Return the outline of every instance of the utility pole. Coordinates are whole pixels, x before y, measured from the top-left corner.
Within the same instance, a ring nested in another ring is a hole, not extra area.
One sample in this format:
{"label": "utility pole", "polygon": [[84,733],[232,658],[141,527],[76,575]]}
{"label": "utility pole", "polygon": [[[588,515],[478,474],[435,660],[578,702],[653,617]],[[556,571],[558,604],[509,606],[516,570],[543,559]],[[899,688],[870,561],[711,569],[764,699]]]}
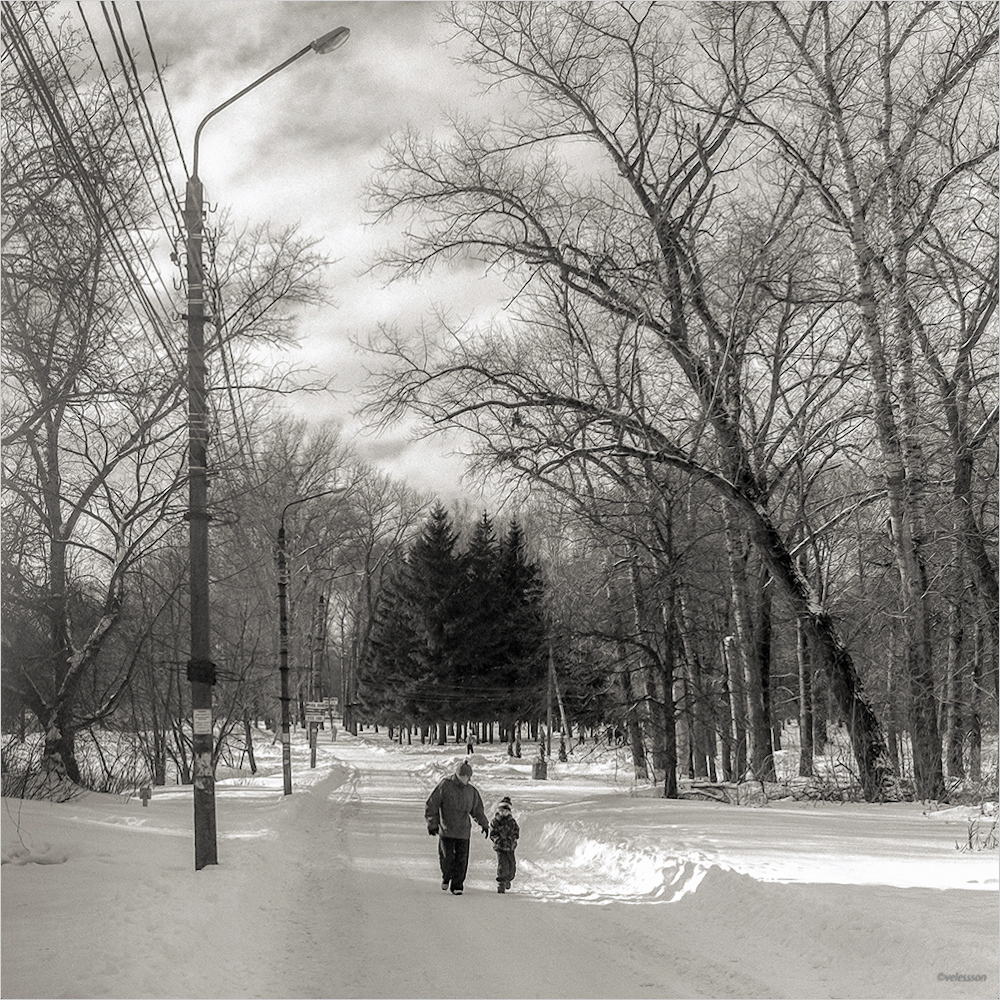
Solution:
{"label": "utility pole", "polygon": [[547,700],[547,757],[551,759],[552,753],[553,698],[554,676],[554,660],[551,642],[550,640],[548,650],[548,664],[549,668],[548,673]]}
{"label": "utility pole", "polygon": [[192,694],[195,862],[196,871],[217,863],[216,823],[213,748],[212,689],[216,681],[215,665],[211,659],[209,599],[207,472],[208,421],[206,391],[204,269],[202,251],[203,229],[203,187],[195,171],[187,182],[185,207],[187,291],[187,342],[189,447],[188,454],[189,504],[190,650],[187,672]]}
{"label": "utility pole", "polygon": [[285,513],[290,505],[286,505],[282,512],[277,539],[279,615],[279,659],[283,785],[283,795],[290,795],[292,791],[291,760],[290,751],[290,708],[288,648],[288,622],[287,591],[288,579],[285,528]]}
{"label": "utility pole", "polygon": [[[317,604],[314,612],[310,648],[309,691],[309,698],[313,705],[313,714],[317,704],[323,697],[322,682],[322,659],[325,643],[327,621],[324,594],[320,592],[317,598]],[[317,752],[318,732],[320,723],[314,720],[308,720],[310,755],[310,768],[314,769],[317,765]]]}
{"label": "utility pole", "polygon": [[[290,795],[292,791],[290,740],[290,720],[288,599],[287,594],[289,573],[287,562],[285,517],[291,507],[319,498],[346,491],[347,487],[336,487],[313,495],[294,499],[284,506],[281,513],[277,541],[279,616],[279,663],[280,685],[282,754],[284,795]],[[311,740],[311,750],[315,746]],[[313,681],[310,676],[310,688]],[[310,724],[310,733],[313,728]]]}
{"label": "utility pole", "polygon": [[344,26],[322,35],[209,112],[199,123],[194,136],[191,174],[187,182],[184,214],[187,291],[186,301],[189,447],[188,452],[189,503],[187,514],[189,525],[190,654],[186,675],[191,685],[193,738],[195,870],[218,863],[213,755],[212,689],[216,682],[216,667],[212,660],[209,609],[208,471],[208,418],[204,326],[206,320],[203,248],[203,187],[198,175],[199,143],[203,127],[219,112],[309,52],[325,55],[345,42],[351,32]]}

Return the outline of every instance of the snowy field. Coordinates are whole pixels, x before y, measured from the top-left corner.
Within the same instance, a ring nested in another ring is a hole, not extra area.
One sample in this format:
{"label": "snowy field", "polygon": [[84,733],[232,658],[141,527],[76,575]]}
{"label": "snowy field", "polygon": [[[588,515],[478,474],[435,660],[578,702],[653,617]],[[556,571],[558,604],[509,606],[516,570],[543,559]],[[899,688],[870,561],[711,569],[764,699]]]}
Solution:
{"label": "snowy field", "polygon": [[2,818],[2,994],[4,998],[335,998],[997,997],[997,851],[959,852],[978,809],[774,802],[755,808],[660,798],[658,789],[636,786],[619,762],[576,753],[577,763],[550,762],[548,781],[532,781],[530,759],[508,760],[502,745],[479,747],[471,762],[489,814],[500,795],[510,795],[522,830],[514,888],[503,897],[495,892],[493,851],[474,833],[465,896],[441,893],[434,840],[426,834],[422,806],[433,785],[464,758],[463,747],[398,746],[373,733],[331,741],[323,732],[315,770],[302,743],[293,745],[294,795],[283,797],[278,746],[258,746],[259,774],[227,777],[216,785],[220,865],[194,872],[191,788],[157,788],[148,808],[136,797],[89,794],[60,805],[4,798]]}

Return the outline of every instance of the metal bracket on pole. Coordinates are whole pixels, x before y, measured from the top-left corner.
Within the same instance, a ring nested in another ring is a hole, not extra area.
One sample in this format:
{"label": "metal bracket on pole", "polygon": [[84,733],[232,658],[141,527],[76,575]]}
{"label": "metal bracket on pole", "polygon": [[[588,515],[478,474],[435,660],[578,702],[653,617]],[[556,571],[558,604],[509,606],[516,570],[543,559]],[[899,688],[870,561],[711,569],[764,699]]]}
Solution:
{"label": "metal bracket on pole", "polygon": [[188,660],[187,669],[187,680],[192,683],[200,683],[214,686],[217,682],[216,665],[212,660]]}

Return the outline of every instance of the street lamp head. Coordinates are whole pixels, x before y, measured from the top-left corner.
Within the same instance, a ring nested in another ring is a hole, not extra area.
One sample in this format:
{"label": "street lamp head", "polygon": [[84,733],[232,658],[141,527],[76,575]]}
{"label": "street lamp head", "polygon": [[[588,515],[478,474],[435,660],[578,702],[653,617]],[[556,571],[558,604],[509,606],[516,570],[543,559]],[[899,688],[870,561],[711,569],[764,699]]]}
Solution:
{"label": "street lamp head", "polygon": [[325,54],[341,46],[348,38],[350,34],[350,29],[346,27],[342,26],[321,36],[312,42],[310,47],[318,54]]}

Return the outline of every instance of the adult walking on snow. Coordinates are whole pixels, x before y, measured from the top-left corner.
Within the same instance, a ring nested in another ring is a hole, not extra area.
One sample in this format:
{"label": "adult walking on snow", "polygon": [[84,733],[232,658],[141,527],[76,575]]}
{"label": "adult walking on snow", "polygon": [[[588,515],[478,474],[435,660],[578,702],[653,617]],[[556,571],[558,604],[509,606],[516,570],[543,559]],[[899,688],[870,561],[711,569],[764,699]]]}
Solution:
{"label": "adult walking on snow", "polygon": [[425,817],[430,835],[439,837],[438,849],[442,878],[442,889],[457,895],[462,894],[468,866],[472,818],[479,825],[485,836],[489,838],[489,824],[479,792],[471,783],[472,767],[467,761],[460,764],[454,774],[442,780],[428,798],[425,809]]}

